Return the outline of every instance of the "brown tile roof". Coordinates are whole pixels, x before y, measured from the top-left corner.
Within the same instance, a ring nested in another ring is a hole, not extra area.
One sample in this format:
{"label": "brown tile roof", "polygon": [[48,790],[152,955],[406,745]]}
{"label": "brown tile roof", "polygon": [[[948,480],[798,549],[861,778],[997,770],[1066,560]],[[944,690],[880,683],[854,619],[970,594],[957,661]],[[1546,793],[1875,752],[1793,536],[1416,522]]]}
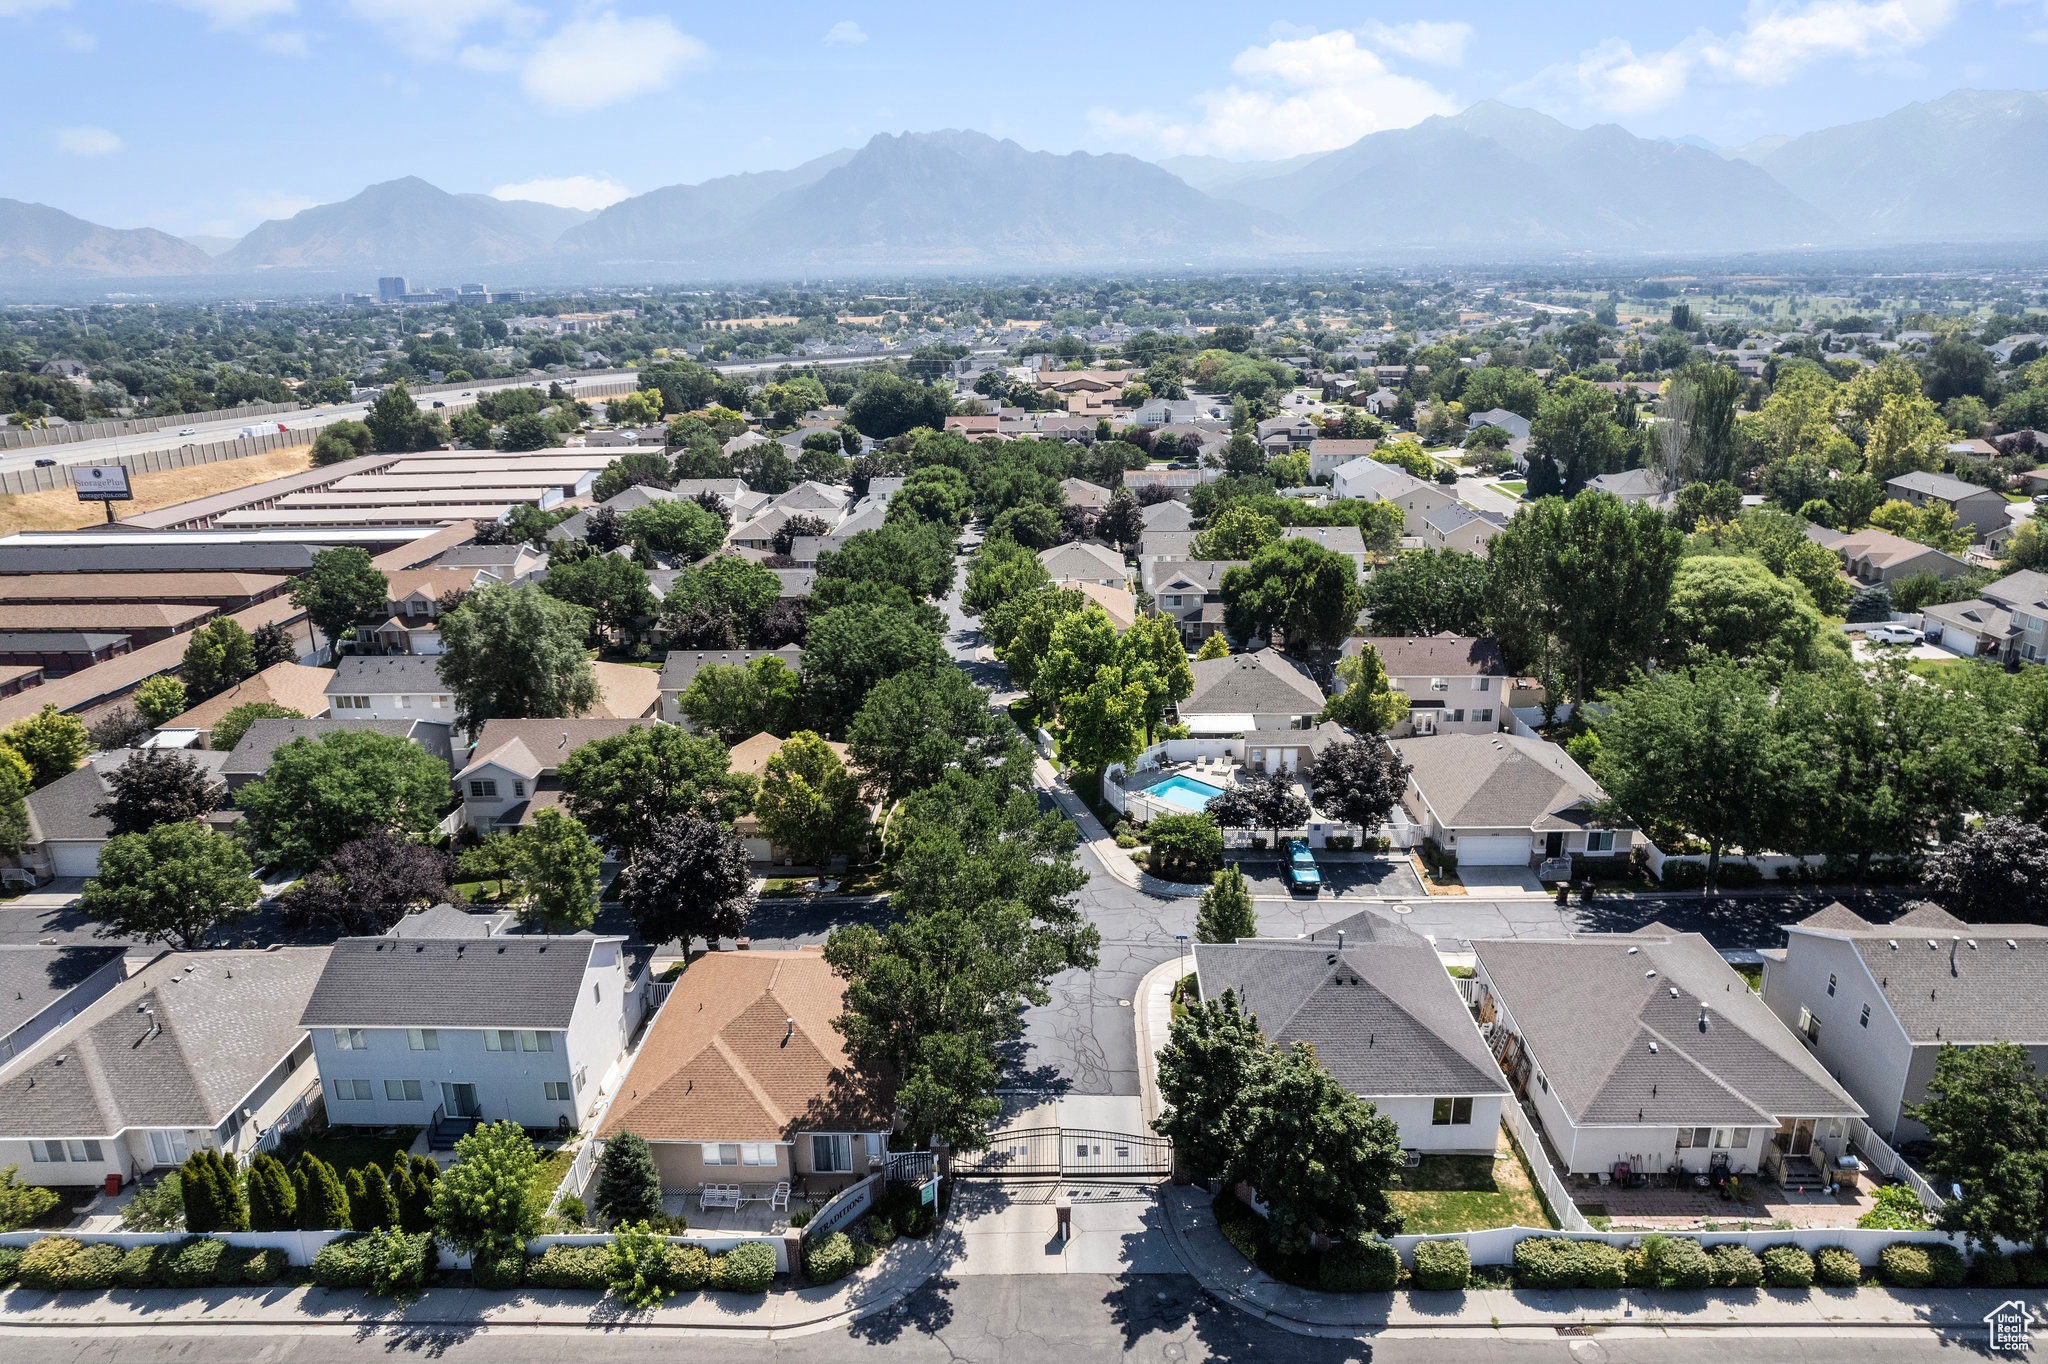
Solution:
{"label": "brown tile roof", "polygon": [[429,597],[437,599],[451,592],[466,590],[474,586],[484,570],[480,567],[430,568],[408,570],[387,574],[389,585],[387,600],[400,601],[417,592],[423,591]]}
{"label": "brown tile roof", "polygon": [[600,693],[589,714],[594,718],[635,719],[654,715],[660,704],[660,671],[630,664],[593,662],[592,667],[597,680]]}
{"label": "brown tile roof", "polygon": [[664,1004],[603,1123],[601,1136],[629,1130],[651,1141],[786,1141],[805,1131],[874,1132],[888,1129],[890,1109],[884,1096],[852,1075],[842,1040],[831,1023],[845,1008],[845,987],[815,947],[796,951],[708,953],[691,962]]}
{"label": "brown tile roof", "polygon": [[18,603],[63,602],[207,602],[260,597],[283,586],[288,580],[285,576],[234,572],[108,573],[29,574],[0,577],[0,602]]}
{"label": "brown tile roof", "polygon": [[98,631],[129,632],[152,629],[184,630],[217,613],[215,607],[204,605],[178,605],[149,602],[128,602],[96,605],[8,605],[5,613],[11,629],[34,631]]}
{"label": "brown tile roof", "polygon": [[[767,762],[788,741],[769,732],[763,731],[733,746],[730,751],[730,770],[735,773],[745,773],[760,777],[764,776]],[[847,744],[827,740],[827,746],[840,760],[842,764],[850,764]]]}
{"label": "brown tile roof", "polygon": [[1488,637],[1464,637],[1445,632],[1432,637],[1371,637],[1347,640],[1342,651],[1347,656],[1357,656],[1360,643],[1369,644],[1376,650],[1389,677],[1438,676],[1506,676],[1507,670],[1498,642]]}
{"label": "brown tile roof", "polygon": [[163,728],[209,730],[231,709],[248,703],[267,702],[288,707],[309,718],[324,715],[328,709],[325,688],[335,675],[327,669],[283,661],[257,673],[166,723]]}

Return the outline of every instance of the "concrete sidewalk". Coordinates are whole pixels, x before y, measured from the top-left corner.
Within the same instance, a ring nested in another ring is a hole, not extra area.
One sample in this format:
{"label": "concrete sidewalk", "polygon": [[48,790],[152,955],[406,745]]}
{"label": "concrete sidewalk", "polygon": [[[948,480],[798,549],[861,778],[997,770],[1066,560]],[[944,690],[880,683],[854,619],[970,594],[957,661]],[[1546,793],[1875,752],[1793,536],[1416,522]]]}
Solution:
{"label": "concrete sidewalk", "polygon": [[120,1331],[166,1327],[265,1333],[385,1326],[463,1330],[502,1327],[628,1328],[786,1338],[828,1330],[887,1310],[923,1286],[956,1245],[943,1226],[922,1241],[899,1239],[874,1265],[834,1284],[753,1295],[710,1291],[676,1295],[656,1309],[641,1311],[597,1292],[525,1288],[513,1294],[455,1287],[430,1289],[409,1305],[314,1287],[279,1286],[266,1289],[132,1290],[51,1295],[17,1287],[0,1294],[0,1333],[17,1329]]}
{"label": "concrete sidewalk", "polygon": [[1161,1196],[1170,1243],[1183,1268],[1213,1296],[1239,1310],[1299,1335],[1339,1338],[1394,1332],[1631,1327],[1687,1331],[1722,1328],[1835,1331],[1852,1328],[1910,1328],[1956,1335],[1984,1332],[1983,1315],[2008,1300],[2022,1299],[2039,1315],[2048,1311],[2048,1294],[2038,1290],[1907,1291],[1882,1288],[1859,1289],[1663,1291],[1620,1290],[1522,1291],[1477,1289],[1451,1293],[1408,1291],[1347,1295],[1318,1293],[1278,1282],[1246,1261],[1217,1229],[1206,1190],[1186,1186],[1165,1188]]}

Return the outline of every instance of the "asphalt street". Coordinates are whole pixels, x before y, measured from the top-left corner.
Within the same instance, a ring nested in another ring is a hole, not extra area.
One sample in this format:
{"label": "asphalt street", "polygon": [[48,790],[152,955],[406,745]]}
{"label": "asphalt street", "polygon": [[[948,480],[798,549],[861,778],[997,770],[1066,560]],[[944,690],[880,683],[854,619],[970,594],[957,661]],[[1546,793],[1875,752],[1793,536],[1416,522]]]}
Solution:
{"label": "asphalt street", "polygon": [[9,1364],[353,1364],[368,1360],[436,1359],[451,1364],[552,1364],[598,1351],[615,1364],[688,1357],[695,1364],[800,1364],[864,1357],[921,1364],[1044,1364],[1048,1361],[1156,1361],[1165,1364],[1498,1364],[1716,1364],[1737,1356],[1749,1364],[1912,1364],[1961,1355],[1989,1358],[1979,1341],[1943,1338],[1917,1328],[1824,1336],[1771,1333],[1617,1331],[1570,1337],[1467,1329],[1362,1340],[1333,1340],[1293,1335],[1221,1306],[1180,1275],[1027,1275],[935,1279],[894,1311],[828,1331],[787,1339],[631,1330],[624,1327],[477,1330],[354,1328],[289,1331],[58,1331],[29,1328],[0,1329]]}

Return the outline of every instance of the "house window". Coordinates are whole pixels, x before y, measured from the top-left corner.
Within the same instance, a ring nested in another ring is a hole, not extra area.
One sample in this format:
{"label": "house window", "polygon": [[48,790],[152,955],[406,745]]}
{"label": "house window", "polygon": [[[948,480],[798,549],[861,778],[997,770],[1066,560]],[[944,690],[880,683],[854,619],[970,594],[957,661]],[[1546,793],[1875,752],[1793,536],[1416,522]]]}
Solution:
{"label": "house window", "polygon": [[1799,1014],[1798,1031],[1803,1034],[1810,1045],[1816,1044],[1820,1033],[1820,1022],[1806,1007],[1802,1006]]}
{"label": "house window", "polygon": [[593,1004],[601,1003],[601,982],[593,982],[592,988],[593,992]]}
{"label": "house window", "polygon": [[545,1098],[550,1101],[569,1102],[573,1100],[571,1085],[565,1081],[550,1081],[544,1083]]}
{"label": "house window", "polygon": [[709,1166],[739,1165],[739,1143],[729,1143],[721,1144],[707,1143],[702,1146],[703,1163]]}
{"label": "house window", "polygon": [[406,1030],[409,1049],[417,1051],[438,1051],[438,1031],[434,1029],[422,1029],[410,1028]]}
{"label": "house window", "polygon": [[513,784],[513,793],[515,798],[522,799],[526,798],[526,783],[522,780],[515,780]]}
{"label": "house window", "polygon": [[1751,1129],[1744,1127],[1729,1129],[1714,1129],[1714,1149],[1745,1150],[1750,1145]]}
{"label": "house window", "polygon": [[1465,717],[1465,712],[1463,708],[1455,708],[1450,712],[1449,719],[1453,722],[1462,722]]}
{"label": "house window", "polygon": [[1836,994],[1837,984],[1837,978],[1835,974],[1830,973],[1826,990],[1827,995],[1832,997]]}
{"label": "house window", "polygon": [[851,1137],[845,1134],[814,1134],[811,1139],[812,1147],[812,1159],[814,1171],[822,1174],[851,1173]]}
{"label": "house window", "polygon": [[369,1080],[340,1078],[334,1081],[335,1092],[338,1100],[347,1101],[370,1101],[374,1098],[373,1086]]}
{"label": "house window", "polygon": [[528,1052],[553,1052],[553,1036],[551,1032],[540,1032],[532,1030],[518,1030],[518,1050]]}
{"label": "house window", "polygon": [[1490,691],[1490,678],[1483,676],[1475,679],[1475,683],[1474,690],[1481,692],[1486,692]]}
{"label": "house window", "polygon": [[485,1030],[483,1035],[487,1052],[517,1051],[517,1033],[509,1030]]}
{"label": "house window", "polygon": [[1861,1027],[1868,1028],[1871,1011],[1870,1006],[1866,1004],[1862,1007],[1859,1022]]}
{"label": "house window", "polygon": [[884,1153],[883,1144],[883,1136],[879,1133],[869,1133],[864,1135],[864,1153],[870,1164],[881,1161]]}
{"label": "house window", "polygon": [[438,709],[446,709],[450,698],[446,695],[435,695],[432,699],[432,707]]}
{"label": "house window", "polygon": [[421,1083],[418,1079],[388,1079],[384,1081],[385,1099],[392,1101],[421,1101],[423,1097]]}
{"label": "house window", "polygon": [[371,709],[371,698],[367,696],[337,696],[335,703],[335,709]]}
{"label": "house window", "polygon": [[364,1030],[357,1028],[337,1028],[332,1030],[333,1043],[337,1050],[367,1050],[367,1045]]}
{"label": "house window", "polygon": [[1469,1097],[1454,1098],[1436,1098],[1433,1103],[1432,1125],[1471,1125],[1473,1099]]}
{"label": "house window", "polygon": [[1447,680],[1441,677],[1431,678],[1430,688],[1434,691],[1443,692],[1448,690],[1448,684]]}
{"label": "house window", "polygon": [[746,1166],[772,1166],[778,1163],[774,1143],[707,1143],[702,1146],[704,1163],[708,1165]]}
{"label": "house window", "polygon": [[410,696],[401,694],[396,699],[397,708],[402,709],[408,709],[412,708],[412,700]]}
{"label": "house window", "polygon": [[1491,723],[1494,719],[1494,711],[1490,708],[1484,708],[1475,711],[1475,719],[1480,722],[1485,723]]}
{"label": "house window", "polygon": [[1694,1147],[1705,1149],[1711,1144],[1712,1130],[1705,1127],[1692,1128],[1690,1133],[1691,1139],[1689,1144]]}
{"label": "house window", "polygon": [[1585,849],[1586,853],[1605,852],[1613,852],[1615,834],[1611,831],[1589,831],[1586,836]]}
{"label": "house window", "polygon": [[472,798],[483,799],[497,799],[497,784],[495,780],[483,779],[473,779],[470,784],[470,791]]}
{"label": "house window", "polygon": [[1168,596],[1164,599],[1167,606],[1179,608],[1182,605],[1181,594],[1173,594]]}

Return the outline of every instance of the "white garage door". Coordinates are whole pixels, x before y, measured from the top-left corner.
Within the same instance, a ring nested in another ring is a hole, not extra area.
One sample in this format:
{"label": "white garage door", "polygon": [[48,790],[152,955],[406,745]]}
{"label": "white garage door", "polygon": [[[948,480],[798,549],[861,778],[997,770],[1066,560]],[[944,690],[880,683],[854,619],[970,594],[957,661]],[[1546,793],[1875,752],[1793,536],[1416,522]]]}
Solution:
{"label": "white garage door", "polygon": [[1460,866],[1526,866],[1531,854],[1531,843],[1527,835],[1522,836],[1462,837],[1458,840],[1455,852]]}
{"label": "white garage door", "polygon": [[62,842],[51,844],[51,852],[54,874],[61,878],[96,876],[101,846],[100,842]]}

